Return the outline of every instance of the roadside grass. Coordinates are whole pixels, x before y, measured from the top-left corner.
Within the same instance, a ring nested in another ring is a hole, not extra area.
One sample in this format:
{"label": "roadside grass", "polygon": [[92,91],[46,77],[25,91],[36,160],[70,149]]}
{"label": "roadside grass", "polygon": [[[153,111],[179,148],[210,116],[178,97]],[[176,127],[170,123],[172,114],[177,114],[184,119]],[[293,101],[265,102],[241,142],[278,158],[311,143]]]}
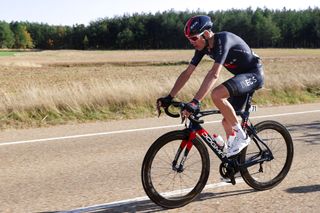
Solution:
{"label": "roadside grass", "polygon": [[14,56],[16,53],[17,52],[7,51],[0,51],[0,57],[5,56]]}
{"label": "roadside grass", "polygon": [[318,91],[316,90],[320,91],[320,87],[318,87],[318,89],[314,88],[310,90],[309,89],[305,90],[297,89],[299,90],[292,89],[278,90],[272,89],[268,91],[259,91],[255,97],[254,98],[254,102],[260,105],[265,106],[279,105],[290,104],[296,104],[309,103],[316,102],[320,101],[320,95]]}
{"label": "roadside grass", "polygon": [[[125,119],[130,119],[148,117],[153,117],[157,115],[154,103],[149,102],[142,105],[125,103],[121,104],[116,104],[109,106],[92,105],[91,107],[83,106],[79,109],[76,109],[65,105],[57,106],[53,109],[42,106],[37,106],[36,108],[25,110],[9,110],[5,113],[1,113],[0,120],[1,129],[16,128],[41,127],[60,124],[89,122],[98,120],[103,121]],[[318,102],[320,101],[320,95],[308,92],[309,91],[289,91],[291,90],[283,91],[272,90],[268,91],[261,90],[256,93],[253,100],[254,104],[258,104],[260,106],[268,106],[292,104],[296,104]],[[202,108],[214,108],[214,106],[209,98],[206,98],[202,104]],[[182,99],[185,100],[190,100],[191,96],[189,99]]]}
{"label": "roadside grass", "polygon": [[[87,122],[101,120],[127,119],[156,116],[155,101],[158,97],[168,94],[176,79],[186,66],[193,53],[189,50],[181,51],[125,51],[126,57],[118,56],[123,51],[48,51],[18,54],[12,60],[9,56],[6,60],[0,57],[0,85],[0,129],[35,127],[69,123]],[[254,102],[261,106],[307,103],[320,101],[320,50],[282,50],[259,49],[255,51],[262,57],[265,71],[265,83],[264,88],[258,91],[254,97]],[[178,95],[179,100],[189,101],[198,89],[205,75],[212,65],[210,59],[206,58],[199,66],[188,83]],[[216,86],[232,76],[227,71],[223,71]],[[203,108],[214,108],[210,98],[206,98],[203,103]]]}

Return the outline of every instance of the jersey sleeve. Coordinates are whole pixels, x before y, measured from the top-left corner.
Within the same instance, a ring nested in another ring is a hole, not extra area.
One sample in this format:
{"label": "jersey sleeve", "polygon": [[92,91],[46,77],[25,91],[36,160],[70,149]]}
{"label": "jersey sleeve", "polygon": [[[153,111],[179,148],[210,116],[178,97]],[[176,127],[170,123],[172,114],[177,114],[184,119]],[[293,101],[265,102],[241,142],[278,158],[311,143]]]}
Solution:
{"label": "jersey sleeve", "polygon": [[205,54],[203,51],[200,51],[196,50],[194,55],[190,63],[191,64],[195,66],[197,66],[200,62]]}
{"label": "jersey sleeve", "polygon": [[227,38],[225,34],[221,35],[223,36],[219,36],[219,39],[218,37],[216,46],[217,50],[217,55],[215,59],[215,62],[220,64],[222,65],[224,64],[228,54],[230,48],[230,44],[228,42]]}

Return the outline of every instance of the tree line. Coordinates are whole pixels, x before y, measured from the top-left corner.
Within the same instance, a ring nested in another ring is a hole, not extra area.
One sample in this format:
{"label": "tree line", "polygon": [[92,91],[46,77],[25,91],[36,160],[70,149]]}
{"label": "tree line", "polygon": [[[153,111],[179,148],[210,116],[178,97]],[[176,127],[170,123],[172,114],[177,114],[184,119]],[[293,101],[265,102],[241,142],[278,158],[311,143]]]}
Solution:
{"label": "tree line", "polygon": [[258,48],[270,47],[289,48],[320,48],[320,9],[316,7],[298,11],[285,9],[279,10],[271,10],[266,8],[253,10],[250,8],[243,10],[232,9],[225,11],[213,11],[206,13],[199,11],[189,11],[179,12],[172,10],[154,14],[147,13],[118,16],[111,18],[104,18],[92,22],[87,26],[82,24],[78,24],[71,26],[54,26],[40,23],[18,22],[14,22],[8,23],[4,21],[0,21],[0,48],[25,48],[48,49],[170,49],[191,48],[184,36],[183,30],[185,22],[192,16],[202,14],[210,16],[215,24],[214,31],[230,31],[242,37],[251,47]]}

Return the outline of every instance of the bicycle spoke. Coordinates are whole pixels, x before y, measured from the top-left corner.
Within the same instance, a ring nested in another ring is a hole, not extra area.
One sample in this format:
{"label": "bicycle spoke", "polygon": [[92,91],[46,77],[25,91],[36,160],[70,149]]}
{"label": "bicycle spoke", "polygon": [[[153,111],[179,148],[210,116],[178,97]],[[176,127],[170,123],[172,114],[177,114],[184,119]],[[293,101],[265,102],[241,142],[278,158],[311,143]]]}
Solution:
{"label": "bicycle spoke", "polygon": [[[190,188],[193,187],[196,182],[190,182],[190,179],[185,176],[186,175],[180,174],[179,173],[180,181],[180,195],[189,193],[189,189],[188,191],[185,190]],[[191,188],[190,190],[192,190]]]}
{"label": "bicycle spoke", "polygon": [[165,179],[166,178],[170,176],[171,173],[172,175],[173,171],[171,171],[165,175],[164,176],[159,182],[158,185],[161,185],[162,183]]}
{"label": "bicycle spoke", "polygon": [[172,187],[171,191],[174,191],[175,181],[175,179],[177,175],[177,173],[175,173],[173,178],[171,182],[172,183]]}
{"label": "bicycle spoke", "polygon": [[[162,172],[164,170],[168,170],[166,171],[171,170],[172,170],[172,169],[171,165],[170,167],[160,167],[156,166],[158,167],[152,167],[152,169],[153,171],[158,171],[156,169],[162,170],[159,172]],[[154,173],[155,173],[156,172],[154,172]]]}
{"label": "bicycle spoke", "polygon": [[201,172],[202,171],[198,168],[199,169],[194,168],[196,169],[190,169],[189,167],[185,167],[184,170],[185,172],[186,170],[189,171]]}
{"label": "bicycle spoke", "polygon": [[173,161],[174,158],[174,154],[172,158],[168,153],[166,149],[165,148],[164,152],[168,158],[168,159],[172,159]]}
{"label": "bicycle spoke", "polygon": [[182,185],[182,178],[180,174],[179,173],[179,177],[180,183],[179,181],[180,185],[180,195],[182,195],[182,188],[183,190]]}
{"label": "bicycle spoke", "polygon": [[[163,174],[159,174],[154,172],[153,173],[152,177],[155,178],[164,176],[167,176]],[[171,171],[167,174],[169,174],[174,171]]]}
{"label": "bicycle spoke", "polygon": [[196,178],[190,176],[185,173],[180,173],[183,175],[193,180],[198,181],[198,179],[194,179]]}
{"label": "bicycle spoke", "polygon": [[187,165],[186,167],[185,165],[185,169],[187,169],[187,168],[191,167],[197,163],[199,163],[200,161],[200,165],[201,164],[201,160],[199,160],[195,162],[191,162],[193,163]]}

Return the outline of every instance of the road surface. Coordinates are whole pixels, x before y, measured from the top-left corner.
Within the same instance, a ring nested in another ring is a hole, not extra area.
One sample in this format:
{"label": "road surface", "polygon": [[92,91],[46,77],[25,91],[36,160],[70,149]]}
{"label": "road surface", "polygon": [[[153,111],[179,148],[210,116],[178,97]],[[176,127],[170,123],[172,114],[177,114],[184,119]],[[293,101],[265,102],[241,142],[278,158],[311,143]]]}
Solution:
{"label": "road surface", "polygon": [[[208,182],[209,188],[204,190],[200,196],[193,202],[179,209],[165,210],[152,203],[146,196],[141,185],[140,174],[141,165],[145,152],[154,140],[164,133],[176,129],[181,129],[180,120],[166,117],[134,120],[68,125],[45,128],[18,130],[9,130],[0,132],[0,212],[46,212],[50,211],[101,212],[154,212],[158,211],[181,212],[319,212],[320,198],[320,104],[311,104],[260,108],[259,111],[251,114],[253,123],[272,119],[280,122],[288,128],[293,137],[295,153],[292,167],[288,175],[280,185],[271,190],[259,192],[252,189],[241,181],[235,186],[228,184],[220,183],[217,168],[219,164],[218,159],[211,153],[211,170]],[[217,115],[206,118],[205,126],[208,131],[222,134],[221,117]]]}

